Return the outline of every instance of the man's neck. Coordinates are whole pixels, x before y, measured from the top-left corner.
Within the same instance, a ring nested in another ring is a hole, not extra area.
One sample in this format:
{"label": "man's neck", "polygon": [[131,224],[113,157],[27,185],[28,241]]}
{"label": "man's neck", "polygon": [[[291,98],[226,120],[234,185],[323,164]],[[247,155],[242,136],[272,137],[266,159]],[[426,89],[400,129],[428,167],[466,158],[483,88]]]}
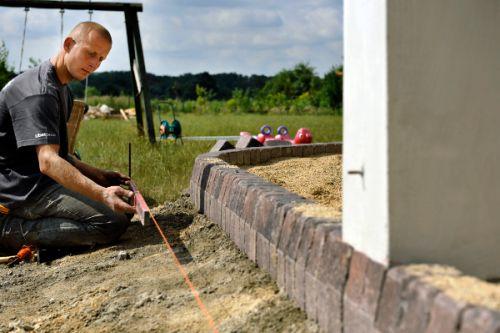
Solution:
{"label": "man's neck", "polygon": [[71,75],[69,73],[66,68],[64,61],[64,56],[61,51],[59,53],[53,56],[50,60],[53,65],[54,65],[56,73],[56,75],[61,84],[65,85],[69,83],[72,79]]}

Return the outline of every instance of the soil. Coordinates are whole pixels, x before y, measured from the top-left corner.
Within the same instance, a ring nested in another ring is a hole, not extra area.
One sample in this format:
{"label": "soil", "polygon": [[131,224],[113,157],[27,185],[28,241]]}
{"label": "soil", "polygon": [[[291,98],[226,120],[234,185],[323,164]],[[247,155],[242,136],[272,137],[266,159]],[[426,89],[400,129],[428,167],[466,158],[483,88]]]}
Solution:
{"label": "soil", "polygon": [[[201,312],[154,226],[143,227],[138,223],[133,223],[117,245],[95,249],[91,252],[74,253],[55,260],[48,264],[28,263],[12,267],[0,266],[0,332],[19,332],[35,330],[41,332],[210,332],[209,324]],[[221,332],[318,332],[318,325],[306,319],[305,314],[281,293],[268,274],[262,271],[234,246],[232,242],[219,227],[195,212],[186,196],[152,210],[173,247],[174,251],[180,260]]]}
{"label": "soil", "polygon": [[312,206],[302,208],[307,211],[308,215],[330,217],[340,217],[342,214],[342,155],[322,155],[320,156],[297,158],[284,158],[274,159],[265,164],[249,167],[248,171],[285,188],[306,198],[312,199],[319,204]]}

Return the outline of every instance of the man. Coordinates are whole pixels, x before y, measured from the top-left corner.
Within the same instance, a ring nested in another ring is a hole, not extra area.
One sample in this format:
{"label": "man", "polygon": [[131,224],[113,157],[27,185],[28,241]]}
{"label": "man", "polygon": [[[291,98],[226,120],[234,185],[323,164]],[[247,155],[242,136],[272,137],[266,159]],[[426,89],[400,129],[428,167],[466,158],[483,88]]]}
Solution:
{"label": "man", "polygon": [[40,247],[56,247],[91,246],[115,241],[126,231],[129,221],[125,214],[135,212],[134,208],[121,198],[132,198],[133,193],[119,186],[129,179],[116,172],[101,170],[87,165],[68,155],[66,125],[72,106],[72,97],[67,84],[72,80],[82,80],[97,69],[110,51],[113,42],[109,33],[102,25],[92,22],[84,22],[75,26],[63,43],[61,50],[49,60],[21,74],[8,83],[0,93],[0,247],[17,251],[24,243]]}

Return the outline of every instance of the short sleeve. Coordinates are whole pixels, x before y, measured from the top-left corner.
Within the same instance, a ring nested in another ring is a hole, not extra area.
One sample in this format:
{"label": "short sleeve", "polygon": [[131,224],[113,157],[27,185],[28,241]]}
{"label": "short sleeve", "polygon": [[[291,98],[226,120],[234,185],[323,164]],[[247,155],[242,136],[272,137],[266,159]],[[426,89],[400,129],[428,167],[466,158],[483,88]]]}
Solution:
{"label": "short sleeve", "polygon": [[18,148],[27,146],[31,146],[43,144],[60,144],[60,138],[59,127],[60,119],[59,112],[60,112],[58,103],[55,97],[51,95],[35,95],[27,98],[11,108],[9,111],[11,116],[16,142]]}

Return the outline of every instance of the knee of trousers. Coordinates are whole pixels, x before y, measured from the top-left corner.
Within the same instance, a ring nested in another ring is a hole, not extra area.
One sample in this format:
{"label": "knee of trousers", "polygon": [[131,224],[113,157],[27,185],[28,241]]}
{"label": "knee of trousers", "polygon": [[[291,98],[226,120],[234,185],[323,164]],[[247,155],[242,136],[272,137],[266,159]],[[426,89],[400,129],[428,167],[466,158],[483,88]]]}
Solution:
{"label": "knee of trousers", "polygon": [[130,221],[125,214],[121,213],[115,213],[111,215],[103,215],[92,219],[90,222],[92,226],[100,231],[106,240],[108,242],[115,241],[125,232],[129,225]]}

